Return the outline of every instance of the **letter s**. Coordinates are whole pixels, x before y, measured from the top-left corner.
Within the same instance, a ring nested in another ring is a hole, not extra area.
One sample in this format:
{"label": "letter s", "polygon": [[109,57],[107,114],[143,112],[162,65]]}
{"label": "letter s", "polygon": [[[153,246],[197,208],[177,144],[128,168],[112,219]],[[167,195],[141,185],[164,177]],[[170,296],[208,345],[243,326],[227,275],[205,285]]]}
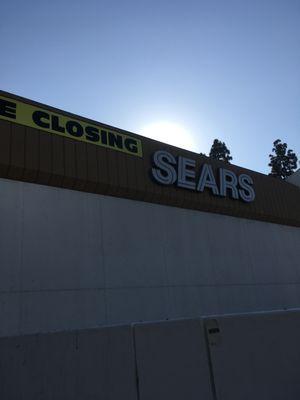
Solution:
{"label": "letter s", "polygon": [[176,160],[174,156],[166,151],[160,150],[154,153],[153,158],[153,162],[156,168],[152,167],[152,174],[155,180],[159,183],[165,185],[170,185],[175,182],[177,178],[177,174],[175,169],[172,165],[176,165]]}
{"label": "letter s", "polygon": [[239,194],[242,200],[246,202],[252,202],[255,198],[255,193],[254,189],[249,185],[253,185],[253,180],[250,176],[245,174],[241,174],[238,179],[240,188],[242,189],[239,189]]}

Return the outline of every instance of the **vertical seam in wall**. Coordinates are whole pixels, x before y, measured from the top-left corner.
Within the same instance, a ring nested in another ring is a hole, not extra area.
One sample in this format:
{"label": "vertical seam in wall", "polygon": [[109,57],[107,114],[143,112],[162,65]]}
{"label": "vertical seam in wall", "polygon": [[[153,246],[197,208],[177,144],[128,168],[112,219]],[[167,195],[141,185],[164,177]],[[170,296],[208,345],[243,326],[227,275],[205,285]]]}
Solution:
{"label": "vertical seam in wall", "polygon": [[[88,199],[87,197],[83,195],[83,193],[79,194],[82,195],[82,201],[79,195],[78,201],[79,200],[80,207],[76,216],[77,218],[80,211],[80,216],[78,221],[77,219],[77,223],[79,230],[80,228],[80,232],[87,232],[86,227],[86,222],[88,218],[87,216],[88,204],[87,206]],[[80,285],[80,274],[81,264],[86,264],[86,249],[88,245],[84,243],[84,250],[82,254],[81,252],[81,263],[78,263],[73,267],[74,269],[74,273],[76,284],[76,285],[79,289]],[[84,240],[86,240],[87,236],[86,234]],[[86,293],[85,289],[84,291],[84,295]]]}
{"label": "vertical seam in wall", "polygon": [[135,326],[133,325],[131,325],[132,333],[133,347],[134,355],[134,359],[135,367],[134,365],[135,371],[136,390],[137,397],[137,400],[140,400],[140,393],[139,378],[138,369],[137,356],[136,345]]}
{"label": "vertical seam in wall", "polygon": [[239,223],[241,224],[242,230],[243,238],[245,242],[245,247],[246,247],[249,259],[250,270],[252,282],[251,286],[252,294],[251,293],[253,303],[252,306],[253,309],[257,309],[258,305],[257,298],[257,284],[256,277],[254,271],[253,252],[252,254],[251,248],[249,244],[249,235],[247,238],[248,232],[248,228],[250,221],[240,221]]}
{"label": "vertical seam in wall", "polygon": [[24,185],[21,181],[17,184],[20,185],[21,204],[21,208],[20,215],[21,213],[20,234],[20,249],[19,270],[19,275],[20,279],[19,286],[19,314],[18,333],[20,334],[22,333],[23,319],[23,277],[23,263],[24,255],[23,257],[24,247]]}
{"label": "vertical seam in wall", "polygon": [[27,133],[28,129],[29,128],[25,127],[24,132],[24,139],[23,156],[23,165],[22,180],[23,180],[25,176],[25,172],[27,167],[26,162],[26,153],[27,137],[28,136]]}
{"label": "vertical seam in wall", "polygon": [[103,267],[104,288],[104,300],[105,318],[105,322],[108,323],[108,312],[107,307],[108,309],[107,302],[107,291],[106,272],[106,264],[104,250],[104,244],[103,221],[103,213],[102,202],[102,198],[103,197],[99,196],[99,212],[100,216],[101,236],[101,241],[100,245],[101,249],[101,255]]}
{"label": "vertical seam in wall", "polygon": [[207,221],[205,221],[205,226],[207,234],[208,239],[208,243],[207,247],[209,256],[210,261],[211,259],[210,266],[211,270],[212,268],[212,273],[214,282],[213,286],[214,285],[216,289],[217,309],[218,307],[217,312],[213,312],[216,314],[221,312],[221,304],[220,293],[219,289],[220,285],[217,281],[217,274],[214,255],[214,250],[211,245],[212,241],[213,241],[213,237],[207,225]]}
{"label": "vertical seam in wall", "polygon": [[213,365],[211,355],[209,342],[207,332],[205,321],[204,319],[203,321],[204,336],[205,340],[206,348],[207,360],[209,371],[211,387],[211,389],[213,400],[218,400],[217,397],[216,387],[215,382],[214,376]]}
{"label": "vertical seam in wall", "polygon": [[164,213],[163,223],[164,221],[164,223],[162,227],[163,237],[163,249],[162,247],[163,255],[163,260],[165,273],[166,281],[167,302],[167,306],[166,309],[167,313],[166,317],[169,318],[170,318],[170,284],[169,279],[167,262],[166,255],[166,232],[167,228],[166,213]]}

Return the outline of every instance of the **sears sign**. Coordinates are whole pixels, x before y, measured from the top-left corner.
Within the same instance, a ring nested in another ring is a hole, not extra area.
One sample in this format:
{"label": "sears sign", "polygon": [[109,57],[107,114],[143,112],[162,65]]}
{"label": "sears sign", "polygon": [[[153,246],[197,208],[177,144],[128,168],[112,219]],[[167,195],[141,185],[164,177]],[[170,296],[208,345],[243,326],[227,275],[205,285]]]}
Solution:
{"label": "sears sign", "polygon": [[167,151],[160,150],[153,153],[153,165],[151,172],[154,179],[157,183],[164,185],[174,185],[178,187],[196,191],[201,193],[207,188],[213,195],[225,197],[229,196],[234,199],[241,200],[245,202],[252,202],[255,198],[255,192],[253,186],[253,179],[247,174],[241,174],[237,175],[231,170],[224,168],[219,168],[215,176],[210,164],[206,163],[202,164],[199,170],[196,170],[196,161],[192,159],[181,156],[175,157]]}

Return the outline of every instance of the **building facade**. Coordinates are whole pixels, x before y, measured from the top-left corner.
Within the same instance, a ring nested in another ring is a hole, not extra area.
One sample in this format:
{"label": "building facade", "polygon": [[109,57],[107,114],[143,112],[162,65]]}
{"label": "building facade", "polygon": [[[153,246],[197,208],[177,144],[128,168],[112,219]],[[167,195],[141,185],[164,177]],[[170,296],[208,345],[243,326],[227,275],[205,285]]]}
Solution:
{"label": "building facade", "polygon": [[83,328],[137,321],[161,320],[218,314],[295,308],[300,307],[300,190],[297,185],[280,181],[265,175],[211,159],[7,93],[0,91],[0,302],[0,336],[75,328]]}

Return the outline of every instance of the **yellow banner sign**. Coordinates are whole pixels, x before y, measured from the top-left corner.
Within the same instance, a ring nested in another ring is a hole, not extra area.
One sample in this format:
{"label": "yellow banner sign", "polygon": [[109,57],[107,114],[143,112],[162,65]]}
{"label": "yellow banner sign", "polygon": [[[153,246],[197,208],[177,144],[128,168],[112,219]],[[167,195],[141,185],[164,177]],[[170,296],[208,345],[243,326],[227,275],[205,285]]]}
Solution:
{"label": "yellow banner sign", "polygon": [[13,122],[29,127],[35,128],[41,131],[62,136],[76,140],[101,146],[137,156],[142,158],[142,145],[141,140],[129,135],[112,130],[97,124],[93,124],[45,109],[6,97],[0,96],[0,118],[8,121]]}

